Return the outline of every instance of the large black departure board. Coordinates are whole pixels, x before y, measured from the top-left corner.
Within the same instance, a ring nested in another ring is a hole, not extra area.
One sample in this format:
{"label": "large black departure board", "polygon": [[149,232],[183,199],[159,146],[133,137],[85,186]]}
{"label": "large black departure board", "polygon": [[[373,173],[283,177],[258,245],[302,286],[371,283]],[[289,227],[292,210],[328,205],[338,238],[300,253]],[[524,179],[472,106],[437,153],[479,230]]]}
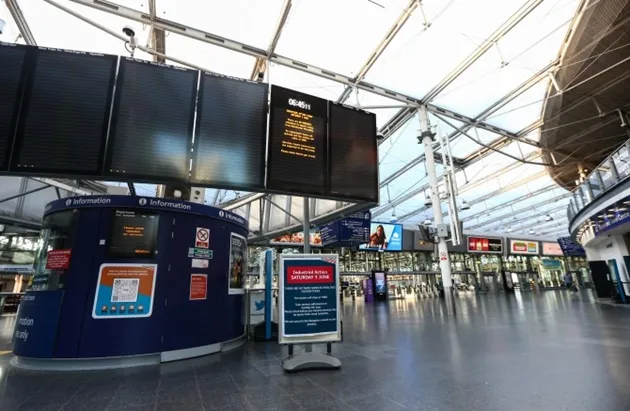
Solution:
{"label": "large black departure board", "polygon": [[10,154],[12,148],[16,125],[17,116],[20,106],[22,87],[22,82],[25,58],[28,48],[20,46],[1,43],[0,46],[0,171],[7,171],[9,166]]}
{"label": "large black departure board", "polygon": [[191,180],[192,185],[210,185],[216,187],[226,187],[251,191],[264,190],[266,131],[268,85],[263,83],[257,83],[209,74],[204,74],[201,80],[198,103]]}
{"label": "large black departure board", "polygon": [[330,181],[330,197],[378,202],[378,161],[376,131],[376,118],[374,114],[336,104],[331,102],[329,107]]}
{"label": "large black departure board", "polygon": [[327,101],[310,95],[272,85],[268,151],[267,182],[267,189],[273,191],[300,193],[316,196],[325,196],[328,176],[327,167]]}
{"label": "large black departure board", "polygon": [[107,148],[105,175],[115,179],[131,180],[149,182],[188,181],[194,117],[194,113],[198,76],[198,71],[168,66],[156,63],[126,58],[121,58],[115,94],[111,128]]}
{"label": "large black departure board", "polygon": [[115,72],[118,56],[39,48],[34,57],[34,67],[26,88],[11,167],[12,171],[45,174],[59,174],[96,176],[102,173],[104,147],[108,129]]}
{"label": "large black departure board", "polygon": [[131,210],[125,210],[117,209],[112,212],[114,212],[109,243],[109,250],[110,256],[121,257],[137,257],[152,258],[155,254],[158,232],[159,218],[159,214],[155,212],[142,212]]}

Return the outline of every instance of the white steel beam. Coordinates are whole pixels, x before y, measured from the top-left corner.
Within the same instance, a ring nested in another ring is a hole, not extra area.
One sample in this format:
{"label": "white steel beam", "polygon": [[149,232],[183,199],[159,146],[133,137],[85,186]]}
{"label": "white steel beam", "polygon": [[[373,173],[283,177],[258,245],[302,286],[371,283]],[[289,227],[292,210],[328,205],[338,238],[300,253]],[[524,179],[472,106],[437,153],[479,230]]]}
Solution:
{"label": "white steel beam", "polygon": [[[263,59],[268,58],[271,62],[349,86],[354,85],[353,79],[345,75],[304,63],[275,53],[267,57],[267,51],[175,22],[157,17],[153,26],[196,40],[244,54]],[[145,24],[151,24],[151,19],[149,14],[104,0],[69,0],[75,3],[94,8],[101,11],[112,14]],[[362,81],[355,85],[357,88],[414,106],[413,111],[423,103],[417,98],[385,88]],[[467,124],[474,123],[477,127],[500,134],[515,136],[512,132],[481,122],[474,122],[474,119],[434,105],[428,104],[427,109],[433,112],[437,112],[443,115],[463,122]],[[168,56],[167,59],[180,62]],[[193,67],[190,63],[180,63]],[[44,0],[51,3],[52,0]]]}
{"label": "white steel beam", "polygon": [[470,55],[459,65],[432,89],[426,95],[422,100],[428,102],[432,101],[458,77],[477,61],[483,55],[492,48],[495,43],[502,38],[515,27],[545,0],[530,0],[514,14],[500,27],[492,34]]}
{"label": "white steel beam", "polygon": [[21,34],[25,41],[29,45],[37,45],[36,41],[33,35],[21,9],[18,4],[17,0],[5,0],[6,5]]}
{"label": "white steel beam", "polygon": [[359,70],[353,80],[354,82],[353,86],[347,85],[337,102],[344,103],[349,98],[357,83],[363,81],[368,72],[373,66],[410,17],[413,12],[420,4],[423,0],[409,0],[409,2],[400,15],[389,30],[385,36],[377,46],[368,59]]}
{"label": "white steel beam", "polygon": [[275,49],[277,45],[284,27],[288,18],[292,5],[292,0],[285,0],[281,12],[278,22],[274,31],[274,34],[267,49],[267,54],[265,58],[257,57],[252,72],[250,76],[250,80],[254,81],[258,80],[259,75],[265,72],[268,57],[275,53]]}

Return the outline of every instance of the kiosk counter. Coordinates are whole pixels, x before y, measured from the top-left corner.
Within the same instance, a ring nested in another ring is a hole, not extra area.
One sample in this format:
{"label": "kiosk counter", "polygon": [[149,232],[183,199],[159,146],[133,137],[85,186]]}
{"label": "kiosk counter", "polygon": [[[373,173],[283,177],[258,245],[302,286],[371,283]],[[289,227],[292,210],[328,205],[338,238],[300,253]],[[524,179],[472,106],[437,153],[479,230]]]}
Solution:
{"label": "kiosk counter", "polygon": [[20,306],[14,334],[14,365],[33,368],[106,368],[164,362],[215,353],[242,343],[245,329],[243,286],[247,264],[247,220],[228,211],[189,202],[147,197],[123,196],[85,196],[57,200],[46,205],[41,236],[41,247],[37,253],[32,283]]}

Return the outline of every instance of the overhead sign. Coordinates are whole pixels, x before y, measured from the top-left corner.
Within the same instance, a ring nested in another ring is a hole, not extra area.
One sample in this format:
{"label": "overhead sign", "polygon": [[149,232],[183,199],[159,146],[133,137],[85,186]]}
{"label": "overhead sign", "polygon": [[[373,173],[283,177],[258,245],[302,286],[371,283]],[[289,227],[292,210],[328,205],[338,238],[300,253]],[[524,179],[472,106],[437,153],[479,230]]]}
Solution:
{"label": "overhead sign", "polygon": [[195,242],[195,247],[198,248],[209,248],[210,242],[210,230],[207,228],[203,228],[197,227],[196,229]]}
{"label": "overhead sign", "polygon": [[573,241],[571,237],[562,237],[558,239],[558,242],[563,251],[565,256],[585,256],[585,250],[578,244]]}
{"label": "overhead sign", "polygon": [[503,249],[502,244],[503,240],[500,238],[474,237],[469,236],[467,241],[468,245],[467,251],[473,253],[498,254],[503,254]]}
{"label": "overhead sign", "polygon": [[279,339],[280,344],[287,344],[341,341],[339,289],[338,254],[303,254],[301,255],[280,255],[279,295],[279,320],[280,324]]}
{"label": "overhead sign", "polygon": [[191,274],[189,300],[207,300],[207,274]]}
{"label": "overhead sign", "polygon": [[542,245],[542,254],[548,256],[563,256],[564,254],[562,249],[560,245],[556,242],[543,242]]}
{"label": "overhead sign", "polygon": [[319,228],[319,233],[322,245],[336,244],[337,245],[356,245],[365,244],[369,241],[370,233],[370,222],[371,216],[370,212],[361,212],[349,216],[340,220],[329,223]]}
{"label": "overhead sign", "polygon": [[[287,234],[271,239],[269,242],[270,245],[293,246],[304,246],[304,236],[303,232],[296,232],[298,233]],[[311,230],[309,237],[311,246],[322,246],[322,240],[319,231]]]}
{"label": "overhead sign", "polygon": [[100,267],[93,307],[92,316],[95,319],[136,318],[150,317],[152,312],[157,270],[157,264],[125,264],[105,263]]}
{"label": "overhead sign", "polygon": [[510,253],[512,254],[535,255],[539,255],[539,242],[530,240],[510,240]]}
{"label": "overhead sign", "polygon": [[49,251],[47,255],[46,266],[45,265],[46,270],[66,270],[69,268],[71,256],[71,249],[59,249]]}

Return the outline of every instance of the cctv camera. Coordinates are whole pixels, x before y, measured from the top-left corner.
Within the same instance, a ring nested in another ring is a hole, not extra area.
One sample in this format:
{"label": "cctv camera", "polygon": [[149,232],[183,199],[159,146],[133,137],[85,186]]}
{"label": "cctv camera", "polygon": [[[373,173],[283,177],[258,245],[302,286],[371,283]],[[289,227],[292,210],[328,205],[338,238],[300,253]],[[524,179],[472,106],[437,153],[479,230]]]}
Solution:
{"label": "cctv camera", "polygon": [[125,26],[122,30],[125,35],[131,38],[135,36],[135,32],[133,28],[129,26]]}
{"label": "cctv camera", "polygon": [[4,33],[3,32],[5,25],[6,24],[4,20],[0,19],[0,35]]}
{"label": "cctv camera", "polygon": [[424,206],[426,207],[430,207],[432,206],[432,202],[431,198],[427,196],[426,198],[425,196]]}

